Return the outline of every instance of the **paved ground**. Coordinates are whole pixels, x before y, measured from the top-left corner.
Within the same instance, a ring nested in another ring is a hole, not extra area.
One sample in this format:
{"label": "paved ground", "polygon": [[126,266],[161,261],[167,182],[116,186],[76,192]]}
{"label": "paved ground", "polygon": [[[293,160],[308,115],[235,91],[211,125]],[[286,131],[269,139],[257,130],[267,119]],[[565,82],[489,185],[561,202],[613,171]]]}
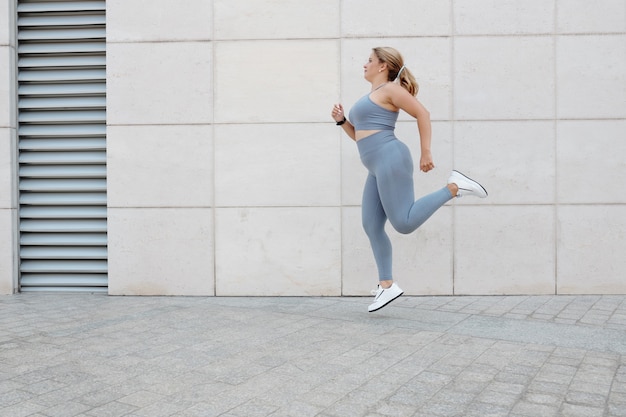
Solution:
{"label": "paved ground", "polygon": [[4,417],[35,416],[217,416],[240,417],[263,416],[331,417],[348,416],[510,416],[626,416],[626,296],[403,297],[377,313],[367,314],[368,298],[240,298],[110,297],[102,295],[22,294],[0,297],[0,415]]}

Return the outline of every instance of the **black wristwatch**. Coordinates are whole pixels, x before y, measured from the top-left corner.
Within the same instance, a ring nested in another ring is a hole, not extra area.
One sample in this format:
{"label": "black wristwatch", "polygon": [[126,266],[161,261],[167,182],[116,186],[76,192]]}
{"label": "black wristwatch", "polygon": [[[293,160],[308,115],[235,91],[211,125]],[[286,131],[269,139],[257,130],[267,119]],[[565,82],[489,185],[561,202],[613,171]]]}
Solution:
{"label": "black wristwatch", "polygon": [[344,119],[342,121],[336,122],[336,125],[340,126],[344,124],[347,120],[345,116],[344,115]]}

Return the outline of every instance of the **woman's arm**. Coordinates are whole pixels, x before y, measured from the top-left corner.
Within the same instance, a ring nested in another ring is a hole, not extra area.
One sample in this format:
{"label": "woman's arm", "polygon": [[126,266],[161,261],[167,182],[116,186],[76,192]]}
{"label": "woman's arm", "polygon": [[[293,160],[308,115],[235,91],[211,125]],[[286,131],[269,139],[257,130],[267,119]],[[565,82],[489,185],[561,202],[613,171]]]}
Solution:
{"label": "woman's arm", "polygon": [[342,125],[341,126],[346,134],[353,140],[356,141],[355,129],[353,125],[346,119],[346,122]]}
{"label": "woman's arm", "polygon": [[427,172],[434,168],[431,151],[431,147],[432,129],[429,111],[413,96],[400,86],[394,84],[389,90],[390,94],[389,98],[391,103],[396,107],[403,110],[417,120],[418,130],[420,138],[421,151],[420,168],[422,171]]}

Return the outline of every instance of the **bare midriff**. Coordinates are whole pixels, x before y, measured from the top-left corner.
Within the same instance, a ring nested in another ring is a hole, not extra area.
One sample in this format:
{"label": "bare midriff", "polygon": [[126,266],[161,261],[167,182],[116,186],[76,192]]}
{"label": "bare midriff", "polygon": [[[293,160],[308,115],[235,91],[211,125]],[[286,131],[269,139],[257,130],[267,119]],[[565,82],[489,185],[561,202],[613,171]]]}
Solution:
{"label": "bare midriff", "polygon": [[356,131],[355,132],[355,141],[358,141],[374,134],[383,131],[381,130],[358,130]]}

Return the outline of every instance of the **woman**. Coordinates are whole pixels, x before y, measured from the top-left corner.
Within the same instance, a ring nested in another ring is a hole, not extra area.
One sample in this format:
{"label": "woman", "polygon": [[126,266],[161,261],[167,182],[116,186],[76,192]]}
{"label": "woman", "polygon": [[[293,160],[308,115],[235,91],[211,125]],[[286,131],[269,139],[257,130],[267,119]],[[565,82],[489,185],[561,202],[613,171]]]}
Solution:
{"label": "woman", "polygon": [[379,283],[373,303],[368,308],[369,313],[378,310],[403,294],[403,290],[392,280],[392,245],[385,231],[385,224],[388,219],[396,231],[405,234],[411,233],[421,225],[437,210],[454,197],[469,195],[485,198],[488,194],[481,185],[457,171],[453,171],[446,186],[415,201],[413,183],[413,161],[408,147],[393,135],[400,108],[416,119],[421,145],[420,170],[426,173],[434,168],[431,150],[431,125],[429,112],[416,98],[418,85],[410,71],[404,66],[402,57],[398,51],[389,47],[378,47],[373,49],[367,62],[364,66],[364,77],[371,85],[371,92],[356,102],[349,113],[349,122],[345,116],[343,106],[335,103],[331,116],[357,144],[361,160],[369,172],[364,188],[362,204],[362,224],[371,244],[379,274]]}

